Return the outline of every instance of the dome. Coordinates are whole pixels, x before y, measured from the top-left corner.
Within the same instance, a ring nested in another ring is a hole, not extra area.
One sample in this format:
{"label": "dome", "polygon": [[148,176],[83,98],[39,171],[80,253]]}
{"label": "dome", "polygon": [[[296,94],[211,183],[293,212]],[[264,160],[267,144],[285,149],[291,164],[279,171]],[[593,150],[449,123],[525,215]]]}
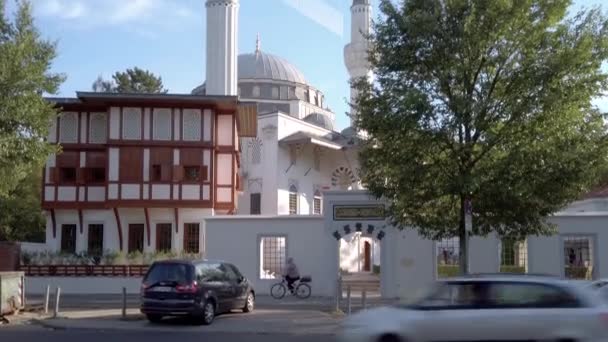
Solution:
{"label": "dome", "polygon": [[358,134],[358,132],[351,126],[348,127],[342,130],[340,134],[346,138],[356,137]]}
{"label": "dome", "polygon": [[247,54],[242,54],[238,56],[238,69],[237,76],[239,80],[244,79],[261,79],[285,81],[304,84],[307,83],[303,74],[293,65],[284,59],[280,57],[257,50],[256,52]]}
{"label": "dome", "polygon": [[334,131],[333,130],[333,124],[330,118],[325,115],[318,113],[314,113],[308,115],[303,119],[304,121],[323,128]]}

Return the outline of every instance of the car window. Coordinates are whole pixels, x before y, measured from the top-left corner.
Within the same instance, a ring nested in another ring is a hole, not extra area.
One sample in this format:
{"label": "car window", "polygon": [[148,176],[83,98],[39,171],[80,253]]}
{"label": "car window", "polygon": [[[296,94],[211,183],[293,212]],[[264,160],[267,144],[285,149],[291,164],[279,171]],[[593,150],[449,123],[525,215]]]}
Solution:
{"label": "car window", "polygon": [[233,281],[236,282],[238,278],[238,276],[233,269],[230,264],[223,264],[222,267],[229,281]]}
{"label": "car window", "polygon": [[226,275],[221,266],[221,264],[217,263],[203,263],[196,266],[197,274],[197,281],[202,282],[211,282],[226,281],[227,279]]}
{"label": "car window", "polygon": [[433,292],[428,296],[413,306],[422,309],[428,309],[439,308],[443,309],[469,307],[479,307],[487,305],[488,290],[489,286],[487,282],[449,282],[438,286],[437,290]]}
{"label": "car window", "polygon": [[232,270],[235,274],[237,277],[237,279],[243,277],[242,273],[240,271],[237,267],[232,264],[226,264],[226,266]]}
{"label": "car window", "polygon": [[507,282],[503,283],[496,283],[492,284],[491,297],[493,304],[499,307],[523,307],[532,308],[579,307],[580,304],[576,297],[565,290],[555,286],[543,284],[529,283],[510,283]]}
{"label": "car window", "polygon": [[143,283],[150,285],[160,282],[174,282],[180,284],[185,284],[190,282],[193,278],[192,266],[187,264],[171,263],[161,263],[157,264],[153,264],[145,278]]}

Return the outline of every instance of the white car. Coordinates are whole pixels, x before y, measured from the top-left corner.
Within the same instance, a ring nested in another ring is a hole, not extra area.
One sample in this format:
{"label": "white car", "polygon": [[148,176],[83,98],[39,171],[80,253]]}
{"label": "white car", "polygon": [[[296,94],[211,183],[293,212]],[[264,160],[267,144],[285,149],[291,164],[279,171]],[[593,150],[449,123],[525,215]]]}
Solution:
{"label": "white car", "polygon": [[608,341],[608,308],[594,291],[555,278],[528,276],[503,276],[498,275],[456,278],[440,282],[426,296],[410,305],[378,308],[359,312],[344,319],[340,335],[342,341],[359,342],[472,341]]}

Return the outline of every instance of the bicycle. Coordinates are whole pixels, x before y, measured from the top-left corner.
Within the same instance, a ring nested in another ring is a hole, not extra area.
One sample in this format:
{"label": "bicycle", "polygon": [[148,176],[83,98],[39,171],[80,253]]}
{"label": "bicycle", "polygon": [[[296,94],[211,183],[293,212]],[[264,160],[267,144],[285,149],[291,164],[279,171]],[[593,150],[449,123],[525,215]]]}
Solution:
{"label": "bicycle", "polygon": [[[300,279],[293,283],[293,291],[291,291],[292,295],[297,297],[301,299],[305,299],[311,296],[311,288],[309,284],[307,284],[311,282],[311,276],[305,276],[300,278]],[[273,298],[277,299],[281,299],[285,296],[288,291],[288,287],[287,282],[284,277],[281,282],[273,284],[270,292]]]}

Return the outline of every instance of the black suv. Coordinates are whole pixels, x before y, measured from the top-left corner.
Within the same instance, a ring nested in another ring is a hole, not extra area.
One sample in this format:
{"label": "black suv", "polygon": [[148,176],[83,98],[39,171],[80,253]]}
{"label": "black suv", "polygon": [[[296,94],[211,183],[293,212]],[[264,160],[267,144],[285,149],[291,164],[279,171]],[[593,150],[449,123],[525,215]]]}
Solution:
{"label": "black suv", "polygon": [[150,322],[159,322],[164,316],[191,316],[201,320],[204,325],[212,324],[216,313],[227,312],[237,308],[249,313],[254,310],[255,293],[250,283],[234,265],[220,261],[184,261],[168,260],[156,262],[152,264],[143,280],[141,288],[141,312],[146,315]]}

